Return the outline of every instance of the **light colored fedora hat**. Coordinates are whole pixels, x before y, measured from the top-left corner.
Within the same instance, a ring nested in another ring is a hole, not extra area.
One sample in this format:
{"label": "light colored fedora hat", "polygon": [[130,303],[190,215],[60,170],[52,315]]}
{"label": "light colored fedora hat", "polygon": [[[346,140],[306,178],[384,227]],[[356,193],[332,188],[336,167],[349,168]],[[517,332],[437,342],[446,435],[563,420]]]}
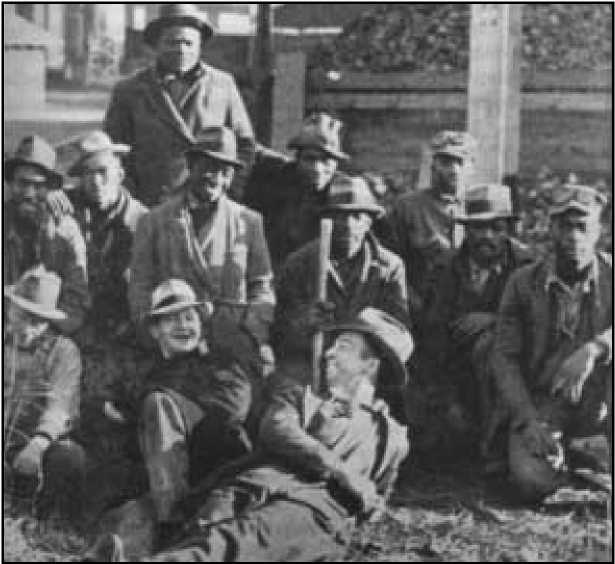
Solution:
{"label": "light colored fedora hat", "polygon": [[206,301],[198,300],[194,291],[190,285],[183,280],[173,278],[160,283],[154,290],[152,294],[149,317],[155,317],[177,312],[192,307],[203,306],[208,316],[212,315],[214,310],[213,303]]}
{"label": "light colored fedora hat", "polygon": [[4,287],[4,296],[24,310],[39,317],[53,321],[66,320],[66,314],[57,307],[61,286],[61,278],[56,274],[46,270],[42,264],[26,271],[14,285]]}
{"label": "light colored fedora hat", "polygon": [[473,223],[486,222],[502,218],[507,219],[516,217],[513,212],[510,188],[504,185],[496,184],[481,184],[470,187],[467,191],[464,198],[465,208],[465,213],[461,214],[454,219],[461,223]]}
{"label": "light colored fedora hat", "polygon": [[118,143],[114,143],[108,135],[101,130],[94,130],[83,135],[74,142],[78,153],[78,157],[75,163],[68,169],[67,174],[70,176],[80,176],[83,172],[82,166],[84,161],[91,156],[100,152],[110,152],[116,154],[125,154],[129,153],[131,149],[129,145]]}
{"label": "light colored fedora hat", "polygon": [[414,350],[414,341],[407,327],[394,317],[376,308],[369,307],[362,310],[355,320],[331,325],[324,327],[324,331],[337,333],[345,331],[358,332],[369,336],[378,348],[380,353],[388,360],[392,369],[392,384],[402,386],[408,383],[408,374],[405,366]]}
{"label": "light colored fedora hat", "polygon": [[365,211],[377,217],[382,217],[385,212],[384,208],[378,203],[366,179],[359,176],[350,176],[343,173],[339,173],[334,176],[330,189],[328,193],[326,202],[322,210],[323,214],[329,213],[333,211],[345,211],[349,212],[360,211]]}

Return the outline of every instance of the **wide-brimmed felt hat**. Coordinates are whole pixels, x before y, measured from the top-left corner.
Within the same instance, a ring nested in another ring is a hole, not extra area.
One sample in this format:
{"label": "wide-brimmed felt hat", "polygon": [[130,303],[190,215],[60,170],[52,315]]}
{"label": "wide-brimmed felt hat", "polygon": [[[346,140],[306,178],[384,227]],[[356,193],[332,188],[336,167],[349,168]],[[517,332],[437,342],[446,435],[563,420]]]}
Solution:
{"label": "wide-brimmed felt hat", "polygon": [[414,350],[414,341],[408,329],[399,320],[379,309],[369,307],[362,310],[355,320],[325,326],[323,330],[327,332],[339,333],[347,331],[356,332],[369,336],[378,350],[389,363],[392,371],[391,376],[393,380],[390,384],[402,386],[408,383],[408,373],[405,365]]}
{"label": "wide-brimmed felt hat", "polygon": [[570,210],[575,210],[585,215],[598,214],[601,212],[607,201],[604,195],[594,188],[589,186],[577,184],[565,184],[554,189],[551,195],[552,202],[549,209],[549,216],[558,215]]}
{"label": "wide-brimmed felt hat", "polygon": [[474,223],[487,222],[502,218],[507,219],[514,218],[510,188],[504,185],[490,183],[492,184],[481,184],[472,186],[467,190],[464,198],[465,212],[455,217],[456,221],[463,223]]}
{"label": "wide-brimmed felt hat", "polygon": [[444,130],[435,134],[431,141],[431,150],[433,155],[446,155],[458,158],[464,160],[472,158],[476,149],[476,142],[472,136],[467,132]]}
{"label": "wide-brimmed felt hat", "polygon": [[202,130],[196,135],[192,146],[185,151],[186,156],[195,155],[205,155],[222,162],[237,167],[244,167],[243,163],[237,158],[237,143],[235,133],[227,127],[210,127]]}
{"label": "wide-brimmed felt hat", "polygon": [[385,212],[383,207],[379,205],[375,196],[369,186],[368,182],[362,176],[350,176],[343,173],[338,173],[334,177],[328,192],[326,202],[321,212],[324,215],[337,211],[353,212],[362,211],[369,213],[379,218],[383,216]]}
{"label": "wide-brimmed felt hat", "polygon": [[70,176],[80,176],[83,172],[83,164],[86,159],[95,154],[102,152],[110,152],[114,154],[128,154],[132,148],[128,145],[120,143],[114,143],[106,133],[100,130],[94,130],[83,135],[75,140],[74,143],[78,152],[78,156],[76,162],[68,169],[67,174]]}
{"label": "wide-brimmed felt hat", "polygon": [[39,317],[53,321],[66,320],[66,314],[57,307],[61,286],[61,278],[56,274],[47,270],[41,265],[24,272],[16,284],[4,287],[4,296],[24,310]]}
{"label": "wide-brimmed felt hat", "polygon": [[289,141],[288,148],[293,149],[301,149],[312,148],[320,150],[326,154],[338,160],[346,160],[350,157],[341,150],[340,133],[342,122],[325,113],[314,113],[307,117],[303,123],[300,132]]}
{"label": "wide-brimmed felt hat", "polygon": [[151,46],[155,46],[162,30],[166,27],[176,25],[193,27],[201,32],[202,42],[206,41],[212,37],[216,31],[215,27],[209,19],[207,14],[197,8],[194,4],[184,3],[169,3],[161,6],[158,17],[150,22],[145,28],[143,37],[145,42]]}
{"label": "wide-brimmed felt hat", "polygon": [[6,161],[4,167],[6,179],[12,181],[15,170],[18,166],[26,165],[35,167],[40,170],[47,182],[50,189],[57,189],[61,188],[64,180],[62,174],[56,170],[56,153],[52,146],[40,136],[36,135],[32,135],[22,139],[13,157]]}
{"label": "wide-brimmed felt hat", "polygon": [[213,314],[214,307],[212,303],[207,301],[198,300],[192,287],[184,280],[172,278],[161,283],[154,289],[151,299],[151,306],[148,315],[151,318],[177,312],[192,307],[203,306],[209,316]]}

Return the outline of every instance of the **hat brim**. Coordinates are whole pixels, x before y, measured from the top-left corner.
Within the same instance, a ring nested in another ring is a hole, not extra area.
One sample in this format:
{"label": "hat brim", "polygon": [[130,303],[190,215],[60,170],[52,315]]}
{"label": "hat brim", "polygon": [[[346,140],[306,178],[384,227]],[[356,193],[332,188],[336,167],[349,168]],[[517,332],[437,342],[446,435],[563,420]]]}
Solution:
{"label": "hat brim", "polygon": [[376,205],[371,206],[367,205],[351,204],[338,204],[334,205],[326,206],[322,208],[321,215],[326,215],[335,212],[346,212],[350,213],[355,212],[365,212],[375,216],[377,219],[382,218],[385,214],[385,210],[383,207]]}
{"label": "hat brim", "polygon": [[437,150],[433,151],[433,156],[440,155],[447,156],[459,159],[463,161],[472,158],[472,155],[465,152],[461,152],[452,150],[448,150],[444,149],[445,150]]}
{"label": "hat brim", "polygon": [[389,362],[392,372],[390,376],[393,381],[384,383],[387,384],[402,387],[407,385],[409,379],[407,370],[405,366],[389,346],[368,324],[359,321],[329,325],[323,326],[322,331],[329,333],[338,333],[347,331],[352,332],[357,332],[369,336],[374,344],[378,347],[379,351],[385,358]]}
{"label": "hat brim", "polygon": [[560,206],[552,206],[549,210],[549,216],[561,215],[566,212],[571,210],[576,211],[585,215],[600,214],[602,211],[602,206],[598,203],[592,206],[586,206],[582,204],[574,202],[570,202]]}
{"label": "hat brim", "polygon": [[196,155],[194,156],[202,155],[207,156],[216,160],[233,166],[236,168],[244,168],[244,164],[237,159],[233,159],[222,153],[214,151],[205,150],[203,149],[191,148],[184,153],[187,155]]}
{"label": "hat brim", "polygon": [[4,288],[4,296],[11,300],[14,303],[24,310],[39,317],[53,321],[61,321],[67,318],[66,314],[62,311],[57,309],[51,310],[46,310],[35,303],[14,293],[14,286],[8,286]]}
{"label": "hat brim", "polygon": [[499,219],[507,219],[514,220],[518,219],[518,216],[514,214],[509,214],[490,212],[481,213],[470,215],[462,215],[455,217],[455,221],[459,223],[465,224],[482,223],[493,221]]}
{"label": "hat brim", "polygon": [[83,162],[93,155],[102,152],[109,151],[116,155],[124,155],[130,153],[131,149],[130,145],[120,144],[115,144],[102,148],[101,149],[83,154],[67,171],[67,175],[73,177],[82,175],[84,171],[83,166]]}
{"label": "hat brim", "polygon": [[304,143],[300,137],[294,137],[288,142],[287,146],[289,149],[298,150],[310,148],[316,149],[321,151],[327,155],[337,160],[346,161],[350,159],[349,155],[343,152],[327,147],[313,143]]}
{"label": "hat brim", "polygon": [[62,174],[56,171],[49,169],[38,162],[27,159],[19,158],[11,158],[6,161],[4,165],[4,170],[6,178],[10,181],[12,181],[15,169],[19,166],[33,166],[40,170],[47,179],[51,189],[60,189],[64,182],[64,178]]}
{"label": "hat brim", "polygon": [[148,314],[148,318],[154,318],[169,314],[175,313],[192,307],[197,307],[202,305],[206,303],[205,301],[191,301],[189,302],[180,302],[152,310]]}
{"label": "hat brim", "polygon": [[203,42],[207,41],[212,38],[216,31],[215,27],[204,19],[195,16],[185,15],[178,15],[176,16],[170,16],[156,19],[150,22],[146,27],[143,34],[143,38],[145,42],[152,47],[156,45],[162,29],[169,26],[176,25],[193,27],[200,31]]}

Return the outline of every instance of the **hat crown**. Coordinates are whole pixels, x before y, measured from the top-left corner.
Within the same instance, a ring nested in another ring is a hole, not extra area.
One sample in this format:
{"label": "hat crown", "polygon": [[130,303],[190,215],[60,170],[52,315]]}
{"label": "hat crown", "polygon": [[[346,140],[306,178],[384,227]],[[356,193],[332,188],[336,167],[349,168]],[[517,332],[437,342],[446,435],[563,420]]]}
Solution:
{"label": "hat crown", "polygon": [[369,207],[378,206],[378,203],[369,186],[366,180],[359,176],[351,176],[341,173],[335,175],[327,196],[327,206],[331,208],[342,205],[354,205],[352,206],[363,205]]}
{"label": "hat crown", "polygon": [[204,153],[215,158],[220,158],[223,160],[237,160],[237,142],[234,132],[228,128],[224,127],[212,127],[201,130],[196,136],[193,145],[188,151],[190,153]]}
{"label": "hat crown", "polygon": [[552,195],[552,204],[549,211],[550,215],[560,214],[572,209],[588,214],[600,212],[606,203],[606,197],[594,188],[590,186],[571,183],[567,183],[554,189]]}
{"label": "hat crown", "polygon": [[158,17],[150,22],[144,31],[144,38],[145,42],[151,45],[155,45],[163,28],[172,25],[189,26],[198,29],[201,33],[204,40],[208,39],[214,34],[215,30],[214,26],[209,20],[207,13],[199,9],[195,4],[185,3],[165,3],[160,7]]}
{"label": "hat crown", "polygon": [[510,188],[500,184],[491,183],[485,184],[474,185],[467,190],[465,197],[465,210],[467,215],[467,219],[472,219],[473,216],[480,216],[480,214],[488,214],[487,219],[491,217],[509,217],[513,214]]}
{"label": "hat crown", "polygon": [[152,311],[159,308],[180,303],[192,303],[196,301],[196,295],[192,287],[184,280],[171,278],[159,284],[152,293],[151,306]]}
{"label": "hat crown", "polygon": [[342,122],[325,113],[319,112],[309,115],[303,122],[300,132],[293,138],[289,144],[289,148],[316,148],[331,152],[337,153],[341,152],[341,146],[340,135],[342,126]]}
{"label": "hat crown", "polygon": [[369,307],[362,310],[358,316],[358,320],[362,322],[369,327],[371,333],[380,339],[394,354],[399,360],[404,365],[409,359],[414,349],[414,343],[411,335],[407,328],[397,319],[381,310]]}
{"label": "hat crown", "polygon": [[79,142],[79,149],[84,153],[94,153],[107,150],[113,150],[114,145],[110,137],[104,132],[100,130],[95,130],[84,135]]}
{"label": "hat crown", "polygon": [[205,15],[204,12],[200,11],[193,3],[165,3],[160,7],[159,14],[160,19],[164,18],[187,17],[185,16],[194,17],[201,17]]}
{"label": "hat crown", "polygon": [[46,140],[36,134],[25,138],[21,141],[15,152],[14,158],[40,166],[48,170],[54,170],[56,162],[56,152]]}
{"label": "hat crown", "polygon": [[467,132],[447,130],[443,130],[435,134],[431,141],[431,149],[434,154],[446,154],[464,159],[472,157],[475,151],[476,143],[473,137]]}
{"label": "hat crown", "polygon": [[44,318],[44,312],[56,311],[61,288],[61,280],[59,276],[53,272],[47,271],[42,264],[29,270],[24,273],[15,285],[13,290],[12,295],[27,301],[33,307],[27,307],[28,311],[36,310],[40,310]]}

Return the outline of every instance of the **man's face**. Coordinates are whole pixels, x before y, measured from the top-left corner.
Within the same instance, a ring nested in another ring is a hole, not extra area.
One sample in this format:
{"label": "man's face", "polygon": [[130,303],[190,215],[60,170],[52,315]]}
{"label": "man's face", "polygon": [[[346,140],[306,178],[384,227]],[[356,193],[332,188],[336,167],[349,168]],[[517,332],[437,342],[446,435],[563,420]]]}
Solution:
{"label": "man's face", "polygon": [[330,182],[337,168],[337,160],[319,149],[315,148],[304,148],[299,151],[297,157],[297,168],[310,187],[317,191],[322,191]]}
{"label": "man's face", "polygon": [[199,155],[190,157],[190,181],[192,193],[198,201],[205,205],[211,205],[217,203],[222,195],[230,188],[234,175],[234,170],[233,166],[222,162],[205,155]]}
{"label": "man's face", "polygon": [[458,196],[462,193],[464,185],[464,179],[471,165],[462,158],[444,154],[436,154],[433,158],[431,170],[432,180],[432,187],[441,194],[451,196]]}
{"label": "man's face", "polygon": [[9,303],[7,314],[7,333],[14,338],[15,343],[18,347],[27,349],[32,347],[33,343],[46,331],[49,325],[47,321],[28,312],[13,303]]}
{"label": "man's face", "polygon": [[367,381],[373,384],[379,367],[379,361],[375,356],[371,348],[362,334],[353,332],[344,332],[337,336],[333,344],[325,353],[325,372],[327,384],[330,392],[337,396],[352,399],[363,382]]}
{"label": "man's face", "polygon": [[156,49],[158,62],[165,71],[184,73],[192,69],[199,62],[201,51],[201,34],[199,30],[190,26],[178,26],[167,26],[161,32]]}
{"label": "man's face", "polygon": [[372,218],[370,214],[362,211],[350,212],[338,211],[332,214],[333,223],[332,242],[333,254],[338,258],[352,258],[359,252],[372,224]]}
{"label": "man's face", "polygon": [[194,351],[199,344],[202,332],[202,326],[201,319],[195,307],[190,307],[179,311],[160,316],[152,322],[150,329],[152,336],[158,343],[161,352],[164,358],[169,358]]}
{"label": "man's face", "polygon": [[480,264],[487,264],[500,257],[504,249],[507,236],[507,220],[503,218],[500,218],[489,221],[468,222],[465,227],[466,233],[466,240],[468,244],[472,258]]}
{"label": "man's face", "polygon": [[110,152],[100,152],[89,157],[82,164],[83,169],[82,176],[82,182],[85,197],[89,204],[101,211],[107,211],[118,201],[120,194],[120,187],[124,177],[124,172],[118,158]]}
{"label": "man's face", "polygon": [[551,218],[551,231],[555,252],[558,259],[575,270],[580,271],[591,263],[601,231],[599,211],[587,215],[575,210],[570,210]]}
{"label": "man's face", "polygon": [[19,165],[14,171],[11,187],[12,199],[17,205],[17,213],[19,217],[31,223],[38,224],[45,209],[48,186],[47,178],[38,167],[29,165]]}

